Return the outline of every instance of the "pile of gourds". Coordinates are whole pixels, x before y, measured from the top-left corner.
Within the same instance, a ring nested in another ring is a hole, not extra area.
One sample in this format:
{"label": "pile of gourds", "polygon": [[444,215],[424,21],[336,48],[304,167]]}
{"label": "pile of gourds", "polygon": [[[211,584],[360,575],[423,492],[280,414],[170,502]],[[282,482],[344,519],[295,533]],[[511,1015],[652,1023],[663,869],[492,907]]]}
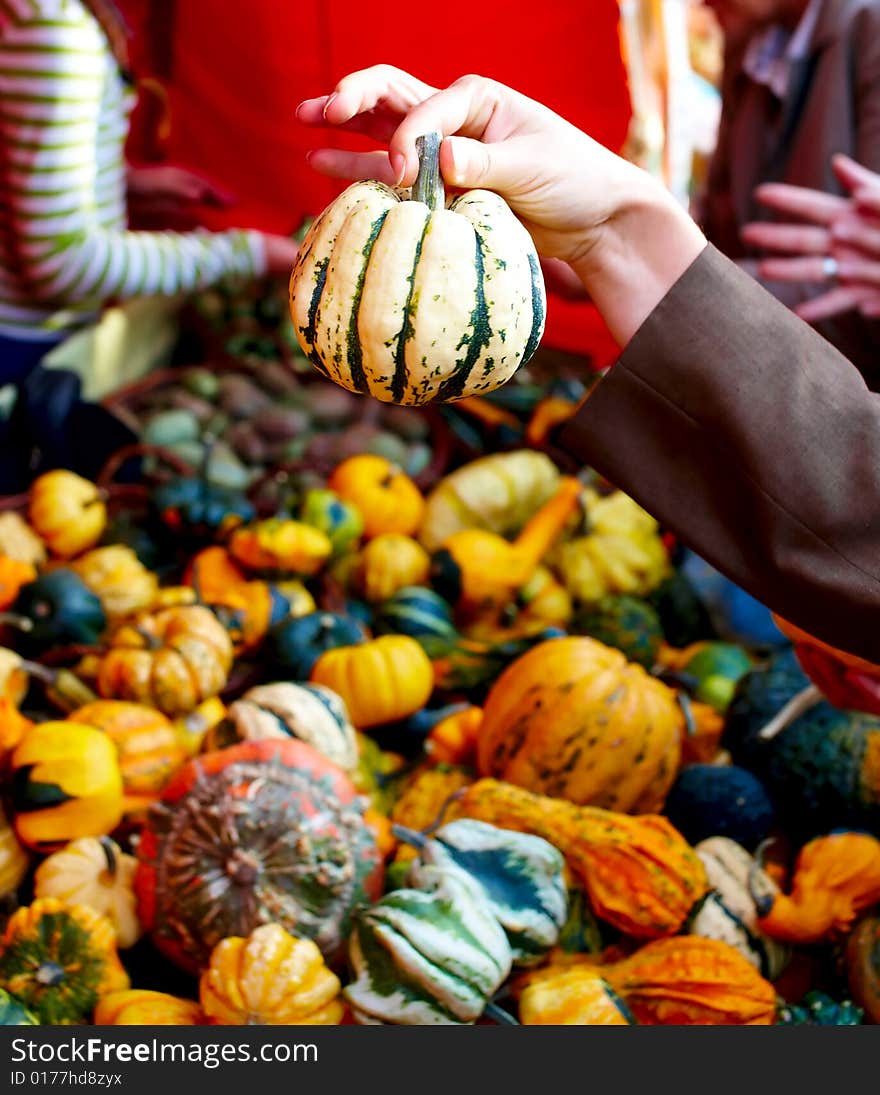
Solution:
{"label": "pile of gourds", "polygon": [[546,455],[520,450],[486,457],[454,470],[425,497],[410,477],[375,452],[348,457],[322,483],[302,482],[275,516],[260,519],[245,494],[192,476],[161,484],[145,515],[114,513],[98,487],[67,471],[50,472],[33,483],[26,512],[0,516],[0,742],[4,811],[0,816],[0,1022],[131,1024],[463,1023],[698,1024],[879,1021],[880,878],[878,720],[817,704],[791,707],[808,685],[790,651],[768,661],[716,638],[653,520],[625,494],[563,476]]}

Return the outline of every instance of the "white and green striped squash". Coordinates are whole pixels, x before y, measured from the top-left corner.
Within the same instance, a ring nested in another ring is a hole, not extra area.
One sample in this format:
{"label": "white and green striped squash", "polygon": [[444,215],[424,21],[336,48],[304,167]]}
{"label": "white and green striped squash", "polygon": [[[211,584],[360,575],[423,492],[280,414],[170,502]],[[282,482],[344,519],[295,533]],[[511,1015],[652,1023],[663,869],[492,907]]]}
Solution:
{"label": "white and green striped squash", "polygon": [[695,850],[704,865],[711,889],[690,922],[689,934],[720,940],[732,946],[751,962],[766,979],[773,981],[782,973],[792,956],[789,948],[761,932],[757,922],[758,916],[749,885],[760,887],[761,892],[778,892],[778,887],[747,851],[733,840],[719,836],[706,839],[695,846]]}
{"label": "white and green striped squash", "polygon": [[409,1025],[472,1024],[483,1012],[511,970],[512,956],[507,937],[493,913],[482,886],[464,873],[420,864],[409,873],[415,887],[392,891],[375,904],[355,914],[348,955],[356,977],[343,991],[358,1022]]}
{"label": "white and green striped squash", "polygon": [[344,388],[396,404],[424,404],[433,400],[450,401],[493,390],[506,382],[535,351],[544,329],[546,296],[538,258],[531,237],[500,196],[485,190],[468,191],[446,206],[438,165],[439,133],[420,138],[420,172],[409,197],[377,181],[357,182],[347,188],[314,222],[303,241],[290,281],[290,310],[299,345],[318,371]]}
{"label": "white and green striped squash", "polygon": [[[429,839],[415,840],[420,845],[419,862],[449,871],[462,872],[480,884],[495,915],[507,935],[516,967],[534,965],[558,941],[567,916],[568,897],[564,876],[564,857],[554,846],[540,837],[507,830],[478,820],[460,819],[444,825]],[[405,832],[396,828],[395,832],[406,840]]]}
{"label": "white and green striped squash", "polygon": [[358,743],[344,701],[337,693],[322,685],[279,682],[253,687],[229,707],[226,719],[210,732],[204,746],[208,750],[222,748],[239,742],[269,738],[296,738],[308,744],[333,763],[350,773],[358,766]]}

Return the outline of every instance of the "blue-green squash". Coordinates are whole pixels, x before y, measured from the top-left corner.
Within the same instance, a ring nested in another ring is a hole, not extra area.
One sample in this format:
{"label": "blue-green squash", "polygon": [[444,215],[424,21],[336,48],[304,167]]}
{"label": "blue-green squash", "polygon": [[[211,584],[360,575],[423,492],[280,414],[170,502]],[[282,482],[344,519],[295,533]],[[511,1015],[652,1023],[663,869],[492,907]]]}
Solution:
{"label": "blue-green squash", "polygon": [[42,575],[21,587],[8,615],[8,620],[20,633],[15,644],[21,653],[30,654],[39,652],[51,646],[62,646],[72,644],[96,644],[107,626],[107,619],[99,597],[69,568],[59,568]]}
{"label": "blue-green squash", "polygon": [[315,664],[324,652],[339,647],[356,645],[366,640],[367,636],[364,626],[352,617],[330,612],[314,612],[298,617],[287,619],[269,632],[265,646],[265,652],[271,664],[288,679],[299,681],[307,680]]}
{"label": "blue-green squash", "polygon": [[777,1019],[777,1025],[807,1025],[840,1026],[863,1025],[863,1011],[850,1000],[837,1001],[827,994],[818,990],[810,990],[799,1005],[781,1004]]}
{"label": "blue-green squash", "polygon": [[257,517],[254,507],[243,493],[208,481],[203,477],[175,477],[155,488],[151,496],[152,507],[162,524],[175,534],[204,543],[240,524],[252,521]]}
{"label": "blue-green squash", "polygon": [[423,587],[413,586],[402,588],[377,607],[374,617],[374,628],[377,634],[403,634],[416,639],[430,657],[439,657],[450,650],[458,638],[458,633],[454,625],[452,608],[445,599],[433,591]]}
{"label": "blue-green squash", "polygon": [[780,825],[797,840],[804,841],[837,828],[861,829],[880,836],[880,718],[868,714],[838,710],[826,702],[816,703],[770,739],[762,739],[759,732],[791,701],[811,685],[790,648],[751,670],[741,681],[726,715],[722,746],[729,751],[735,763],[752,771],[770,792]]}

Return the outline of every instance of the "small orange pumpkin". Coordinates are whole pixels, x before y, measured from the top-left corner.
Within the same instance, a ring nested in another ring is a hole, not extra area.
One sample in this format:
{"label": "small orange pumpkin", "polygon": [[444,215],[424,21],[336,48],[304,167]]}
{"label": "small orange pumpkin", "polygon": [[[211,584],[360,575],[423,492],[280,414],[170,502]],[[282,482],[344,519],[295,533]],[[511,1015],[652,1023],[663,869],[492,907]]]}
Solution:
{"label": "small orange pumpkin", "polygon": [[421,709],[427,702],[433,689],[433,669],[429,659],[417,641],[407,636],[387,635],[353,646],[338,647],[327,651],[319,657],[311,672],[310,680],[328,687],[341,696],[356,727],[362,728],[403,719]]}
{"label": "small orange pumpkin", "polygon": [[383,533],[371,539],[359,553],[355,567],[356,582],[360,592],[369,603],[377,603],[387,600],[400,590],[408,587],[426,584],[429,578],[430,558],[421,545],[411,537],[396,533]]}
{"label": "small orange pumpkin", "polygon": [[194,605],[167,609],[137,619],[136,623],[123,625],[112,636],[110,649],[100,660],[97,682],[98,692],[102,697],[124,699],[153,706],[170,717],[187,714],[202,701],[220,692],[225,685],[233,657],[232,643],[226,630],[209,609]]}
{"label": "small orange pumpkin", "polygon": [[335,468],[328,481],[328,487],[345,500],[355,505],[364,519],[364,536],[368,539],[383,533],[395,532],[412,537],[419,528],[425,508],[424,498],[415,483],[387,459],[374,454],[362,454],[348,458]]}
{"label": "small orange pumpkin", "polygon": [[93,1017],[94,1025],[133,1025],[146,1026],[167,1025],[182,1026],[203,1024],[204,1018],[199,1003],[161,992],[139,989],[127,989],[106,994],[97,1003]]}

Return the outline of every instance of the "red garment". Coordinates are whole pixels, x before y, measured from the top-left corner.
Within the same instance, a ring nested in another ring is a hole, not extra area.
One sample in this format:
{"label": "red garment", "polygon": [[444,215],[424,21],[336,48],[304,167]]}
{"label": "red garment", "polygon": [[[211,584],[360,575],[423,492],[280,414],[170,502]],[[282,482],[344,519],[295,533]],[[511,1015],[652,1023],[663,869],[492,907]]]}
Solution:
{"label": "red garment", "polygon": [[[478,13],[462,20],[459,9],[432,8],[423,19],[414,11],[393,13],[380,20],[361,3],[345,1],[285,4],[274,0],[210,0],[163,0],[162,10],[174,2],[171,67],[171,135],[166,158],[206,174],[241,199],[234,209],[214,215],[210,227],[246,226],[287,233],[295,229],[306,215],[315,215],[341,190],[341,184],[318,175],[305,163],[305,152],[320,139],[356,146],[357,138],[334,134],[320,136],[296,123],[293,111],[302,99],[327,91],[343,74],[381,62],[403,67],[440,86],[470,71],[493,77],[541,101],[612,148],[619,149],[625,138],[630,110],[618,40],[616,0],[560,0],[537,19],[525,19],[507,2],[483,1]],[[592,352],[601,367],[611,362],[617,349],[592,307],[553,300],[549,308],[546,342],[576,352]],[[146,38],[148,0],[123,0],[122,6],[142,44]],[[143,46],[133,53],[143,61]],[[153,71],[162,66],[154,57]]]}

